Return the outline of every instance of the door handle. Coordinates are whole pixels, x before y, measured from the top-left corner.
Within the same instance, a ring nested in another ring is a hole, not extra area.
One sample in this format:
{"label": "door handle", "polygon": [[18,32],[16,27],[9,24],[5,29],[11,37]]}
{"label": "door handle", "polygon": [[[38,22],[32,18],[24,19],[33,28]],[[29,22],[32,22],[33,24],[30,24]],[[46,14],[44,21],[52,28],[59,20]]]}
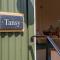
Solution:
{"label": "door handle", "polygon": [[34,38],[45,37],[45,36],[36,35],[31,37],[31,42],[34,42]]}

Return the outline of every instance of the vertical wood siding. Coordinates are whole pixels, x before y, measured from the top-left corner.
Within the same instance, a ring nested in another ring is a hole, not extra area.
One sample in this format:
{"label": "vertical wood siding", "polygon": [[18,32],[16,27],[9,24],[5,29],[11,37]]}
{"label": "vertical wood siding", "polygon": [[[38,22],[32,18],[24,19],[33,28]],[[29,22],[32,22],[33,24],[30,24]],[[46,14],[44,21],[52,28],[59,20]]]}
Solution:
{"label": "vertical wood siding", "polygon": [[24,26],[26,27],[24,29],[26,30],[22,33],[8,33],[10,32],[6,33],[2,33],[1,31],[0,36],[0,60],[28,60],[28,40],[27,36],[28,38],[27,33],[28,33],[27,30],[26,17],[26,0],[0,0],[0,11],[1,11],[5,12],[3,11],[8,12],[20,12],[24,13],[25,17],[24,16],[25,20],[24,18],[25,22],[24,23],[26,24]]}
{"label": "vertical wood siding", "polygon": [[30,46],[29,53],[29,60],[35,60],[34,57],[34,53],[35,49],[34,46],[34,42],[31,42],[31,38],[34,34],[34,0],[28,0],[28,21],[29,27],[28,25],[29,35],[29,48]]}

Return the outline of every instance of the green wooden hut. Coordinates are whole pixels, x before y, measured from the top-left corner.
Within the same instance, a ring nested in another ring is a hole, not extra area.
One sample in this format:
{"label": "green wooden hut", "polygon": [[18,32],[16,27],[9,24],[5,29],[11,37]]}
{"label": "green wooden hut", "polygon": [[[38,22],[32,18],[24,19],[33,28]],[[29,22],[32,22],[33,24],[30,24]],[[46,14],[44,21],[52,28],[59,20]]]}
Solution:
{"label": "green wooden hut", "polygon": [[34,0],[0,0],[0,12],[8,12],[19,13],[23,13],[24,15],[24,22],[25,24],[24,29],[25,29],[23,33],[21,32],[0,32],[0,60],[34,60],[34,42],[31,42],[31,38],[34,34]]}

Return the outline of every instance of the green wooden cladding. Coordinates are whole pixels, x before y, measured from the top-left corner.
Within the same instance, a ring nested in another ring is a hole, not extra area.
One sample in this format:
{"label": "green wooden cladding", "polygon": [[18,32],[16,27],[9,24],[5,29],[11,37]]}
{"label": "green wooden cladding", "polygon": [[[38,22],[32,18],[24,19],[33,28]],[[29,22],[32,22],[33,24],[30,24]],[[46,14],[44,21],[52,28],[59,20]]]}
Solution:
{"label": "green wooden cladding", "polygon": [[[28,14],[30,17],[28,17],[28,26],[30,26],[27,28],[26,9],[27,7],[26,7],[26,0],[0,0],[0,13],[2,11],[2,12],[19,12],[20,13],[21,12],[21,13],[24,13],[25,17],[24,17],[25,19],[24,19],[25,21],[24,22],[25,22],[25,28],[24,29],[26,30],[23,33],[2,33],[2,32],[0,33],[0,60],[34,60],[34,51],[33,54],[31,54],[31,51],[33,51],[34,43],[31,43],[30,39],[33,34],[35,34],[33,32],[34,27],[33,26],[34,26],[34,23],[33,23],[34,22],[31,15],[30,12],[32,11],[32,7],[30,7],[31,8],[31,11],[30,10],[28,11],[30,13]],[[28,48],[29,46],[32,47],[32,50]],[[30,0],[28,0],[28,3]],[[30,20],[32,20],[30,21]],[[32,0],[31,0],[32,1]],[[29,5],[30,6],[30,5]],[[32,12],[33,13],[33,12]],[[31,18],[31,19],[30,18]]]}

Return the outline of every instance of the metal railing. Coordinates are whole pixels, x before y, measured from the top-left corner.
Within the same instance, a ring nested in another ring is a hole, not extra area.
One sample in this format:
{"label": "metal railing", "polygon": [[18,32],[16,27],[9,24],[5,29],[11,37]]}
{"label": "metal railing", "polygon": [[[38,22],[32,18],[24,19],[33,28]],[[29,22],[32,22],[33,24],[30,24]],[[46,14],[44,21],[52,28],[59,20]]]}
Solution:
{"label": "metal railing", "polygon": [[[48,35],[45,36],[47,39],[48,41],[49,39],[49,41],[57,52],[60,57],[60,50],[56,43],[54,42],[53,38]],[[36,37],[37,38],[42,36],[32,36],[31,39],[33,42],[33,37]],[[44,37],[44,36],[43,36],[43,37]]]}
{"label": "metal railing", "polygon": [[53,46],[57,52],[60,57],[60,49],[59,48],[53,40],[53,38],[49,36],[47,36],[47,38],[49,41]]}

